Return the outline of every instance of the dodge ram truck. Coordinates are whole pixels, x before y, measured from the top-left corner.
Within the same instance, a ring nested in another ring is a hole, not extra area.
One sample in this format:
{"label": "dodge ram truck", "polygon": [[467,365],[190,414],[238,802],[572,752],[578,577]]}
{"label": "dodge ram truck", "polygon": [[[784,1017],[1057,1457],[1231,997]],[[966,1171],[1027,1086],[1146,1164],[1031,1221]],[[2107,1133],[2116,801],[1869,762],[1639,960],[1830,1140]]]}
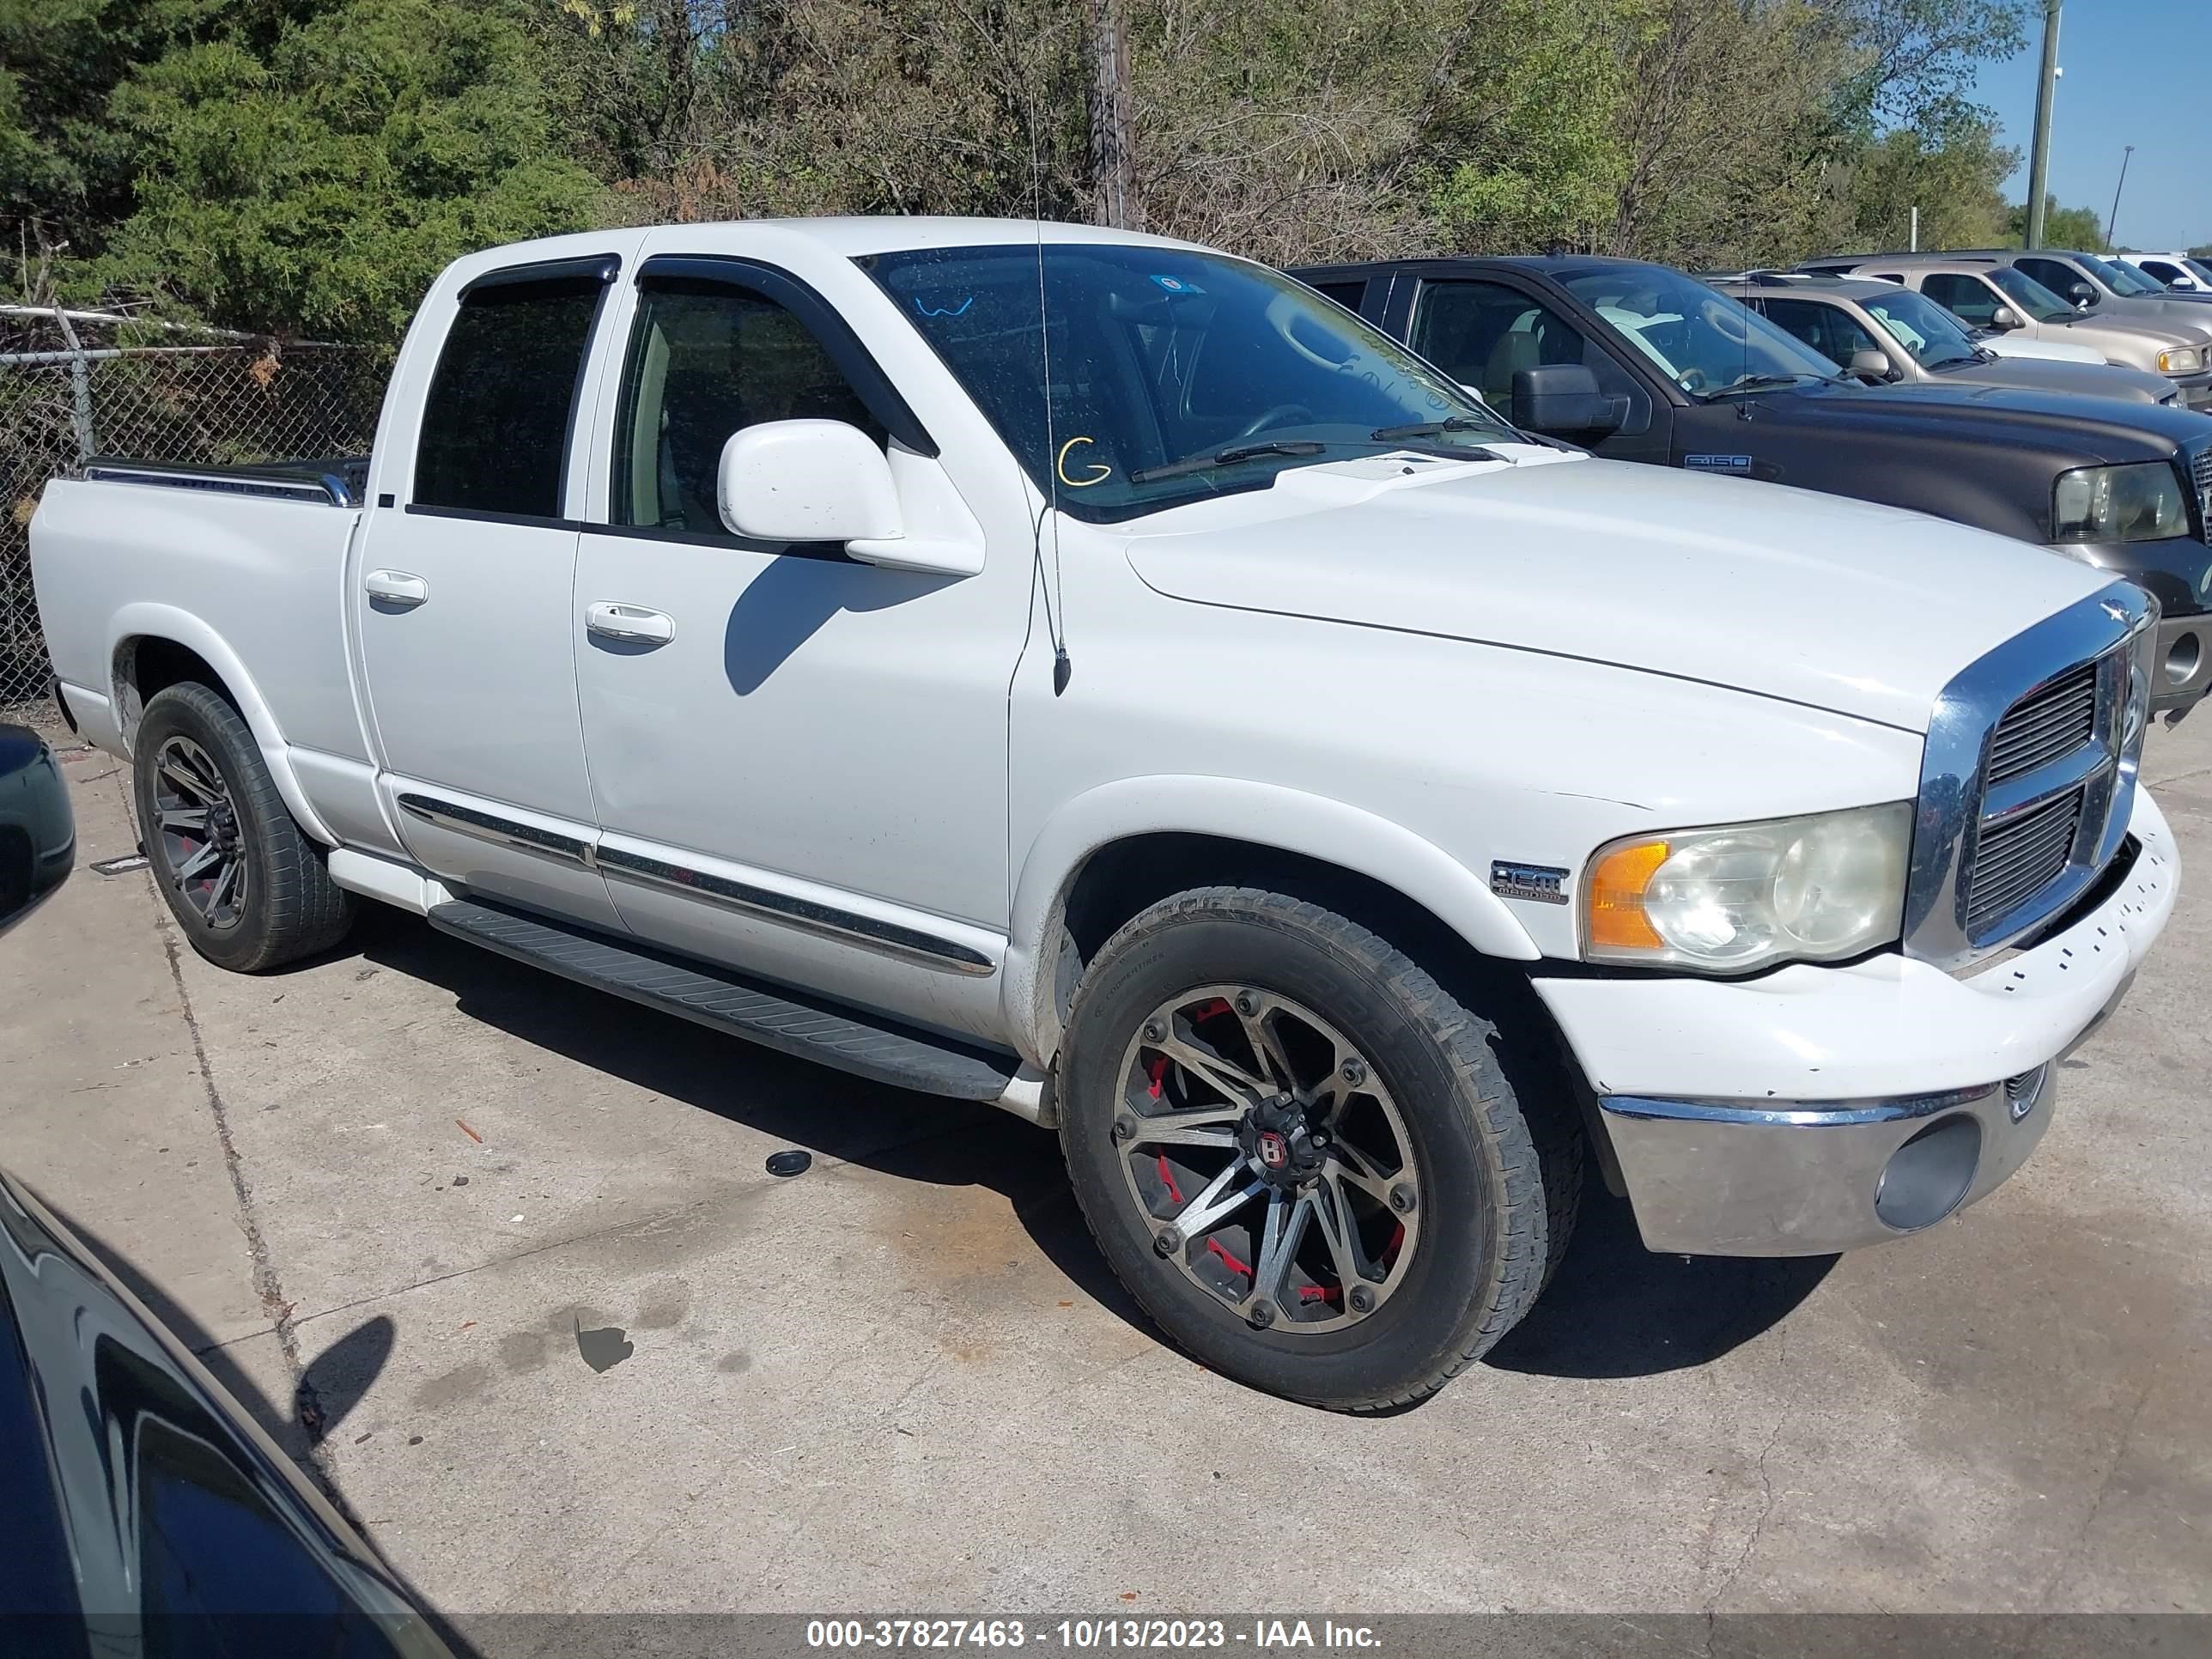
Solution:
{"label": "dodge ram truck", "polygon": [[2117,1003],[2175,902],[2175,844],[2137,774],[2152,690],[2157,602],[2127,580],[1934,518],[1784,488],[1619,465],[1522,432],[1378,330],[1268,269],[1182,242],[1075,227],[907,218],[679,226],[570,237],[469,255],[437,279],[404,343],[368,459],[212,472],[103,460],[46,488],[31,528],[39,603],[69,719],[131,766],[146,853],[184,937],[213,963],[252,973],[335,945],[363,897],[531,966],[884,1084],[1004,1107],[1059,1133],[1074,1192],[1108,1261],[1166,1334],[1218,1371],[1322,1407],[1374,1411],[1419,1399],[1468,1365],[1528,1310],[1566,1245],[1588,1168],[1624,1194],[1656,1251],[1820,1255],[1921,1232],[1993,1190],[2027,1158],[2057,1109],[2060,1059]]}
{"label": "dodge ram truck", "polygon": [[2133,581],[2154,594],[2162,609],[2153,710],[2179,719],[2212,690],[2212,417],[2191,410],[1991,386],[1935,384],[1869,386],[1847,380],[1841,367],[1730,297],[1683,273],[1640,261],[1563,255],[1547,258],[1425,259],[1302,270],[1295,274],[1376,321],[1522,426],[1589,446],[1605,457],[1807,488],[1918,510],[2037,544]]}

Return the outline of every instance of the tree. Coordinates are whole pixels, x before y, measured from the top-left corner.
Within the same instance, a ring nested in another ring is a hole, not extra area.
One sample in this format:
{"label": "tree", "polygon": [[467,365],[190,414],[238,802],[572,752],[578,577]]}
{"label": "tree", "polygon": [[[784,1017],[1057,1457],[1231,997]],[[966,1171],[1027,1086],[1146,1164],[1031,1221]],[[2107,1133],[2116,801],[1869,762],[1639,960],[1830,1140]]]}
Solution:
{"label": "tree", "polygon": [[458,253],[489,244],[585,227],[598,216],[599,183],[561,152],[525,33],[497,8],[428,0],[351,0],[302,24],[287,25],[263,59],[236,38],[176,47],[131,75],[109,100],[110,142],[137,184],[135,204],[80,279],[112,291],[167,299],[215,322],[347,340],[393,341],[434,273]]}
{"label": "tree", "polygon": [[117,143],[106,112],[117,88],[140,69],[189,41],[234,43],[248,52],[264,51],[287,24],[308,9],[307,0],[0,0],[0,216],[9,253],[46,263],[41,252],[84,258],[99,253],[107,232],[131,212],[135,188],[129,156]]}
{"label": "tree", "polygon": [[[2091,208],[2062,208],[2054,194],[2045,196],[2045,246],[2100,253],[2107,248],[2100,220]],[[2027,212],[2025,202],[2009,207],[2005,245],[2016,247],[2025,246]]]}
{"label": "tree", "polygon": [[1998,242],[2007,233],[2009,212],[2001,186],[2018,161],[2017,152],[1997,143],[1995,125],[1971,105],[1954,104],[1925,118],[1920,125],[1893,130],[1860,152],[1853,163],[1849,200],[1850,224],[1840,240],[1853,250],[1904,247],[1917,207],[1920,246],[1930,248],[1988,246]]}

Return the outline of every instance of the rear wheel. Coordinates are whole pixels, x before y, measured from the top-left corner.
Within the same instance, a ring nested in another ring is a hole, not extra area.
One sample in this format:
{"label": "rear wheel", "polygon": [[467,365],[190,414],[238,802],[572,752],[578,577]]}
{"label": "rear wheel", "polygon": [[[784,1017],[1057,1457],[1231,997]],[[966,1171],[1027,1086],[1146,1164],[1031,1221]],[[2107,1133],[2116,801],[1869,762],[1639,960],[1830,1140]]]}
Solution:
{"label": "rear wheel", "polygon": [[1172,1338],[1211,1367],[1260,1388],[1332,1409],[1370,1410],[1419,1400],[1480,1357],[1533,1304],[1572,1207],[1547,1201],[1546,1161],[1553,1159],[1555,1192],[1580,1165],[1577,1140],[1547,1136],[1543,1153],[1493,1052],[1494,1029],[1443,991],[1424,969],[1370,932],[1319,906],[1258,890],[1220,888],[1191,891],[1158,903],[1122,927],[1088,968],[1067,1021],[1061,1132],[1075,1190],[1102,1249],[1126,1285]]}
{"label": "rear wheel", "polygon": [[149,702],[135,740],[134,791],[145,852],[160,889],[182,932],[201,956],[238,972],[261,971],[330,947],[343,937],[353,918],[353,900],[330,879],[321,848],[302,833],[285,806],[250,732],[234,707],[204,685],[185,684],[167,688]]}

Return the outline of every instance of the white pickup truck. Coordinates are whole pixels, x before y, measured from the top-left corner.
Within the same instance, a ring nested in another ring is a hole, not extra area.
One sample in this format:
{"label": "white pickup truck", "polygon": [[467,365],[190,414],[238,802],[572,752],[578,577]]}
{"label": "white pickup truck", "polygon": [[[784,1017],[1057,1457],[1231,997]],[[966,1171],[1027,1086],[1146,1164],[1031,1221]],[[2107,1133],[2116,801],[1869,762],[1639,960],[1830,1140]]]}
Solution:
{"label": "white pickup truck", "polygon": [[2154,608],[2133,586],[1986,533],[1830,496],[1612,463],[1527,436],[1351,313],[1264,267],[1171,240],[1031,223],[885,219],[656,228],[568,238],[471,255],[439,278],[404,343],[367,462],[210,473],[103,461],[47,488],[31,530],[37,587],[64,708],[84,736],[133,763],[147,851],[182,931],[206,957],[247,972],[331,946],[364,895],[516,959],[885,1084],[1000,1104],[1060,1133],[1075,1192],[1112,1267],[1170,1335],[1221,1371],[1322,1407],[1381,1409],[1440,1387],[1526,1313],[1565,1245],[1589,1157],[1664,1252],[1823,1254],[1921,1231],[1993,1189],[2022,1164],[2052,1113],[2057,1062],[2116,1003],[2175,902],[2174,843],[2137,775]]}

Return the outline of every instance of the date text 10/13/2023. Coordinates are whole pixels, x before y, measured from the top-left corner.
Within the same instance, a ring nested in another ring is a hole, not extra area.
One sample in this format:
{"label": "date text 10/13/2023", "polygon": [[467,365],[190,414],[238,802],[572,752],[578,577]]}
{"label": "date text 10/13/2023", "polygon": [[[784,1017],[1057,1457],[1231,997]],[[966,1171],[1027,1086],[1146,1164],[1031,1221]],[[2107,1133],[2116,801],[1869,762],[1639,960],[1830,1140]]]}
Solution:
{"label": "date text 10/13/2023", "polygon": [[1032,1645],[1082,1650],[1214,1649],[1240,1645],[1263,1650],[1317,1648],[1372,1650],[1380,1644],[1371,1627],[1304,1620],[1257,1619],[1243,1629],[1219,1619],[1079,1619],[1030,1626],[1022,1620],[935,1618],[850,1619],[809,1620],[805,1639],[810,1648],[1018,1648]]}

